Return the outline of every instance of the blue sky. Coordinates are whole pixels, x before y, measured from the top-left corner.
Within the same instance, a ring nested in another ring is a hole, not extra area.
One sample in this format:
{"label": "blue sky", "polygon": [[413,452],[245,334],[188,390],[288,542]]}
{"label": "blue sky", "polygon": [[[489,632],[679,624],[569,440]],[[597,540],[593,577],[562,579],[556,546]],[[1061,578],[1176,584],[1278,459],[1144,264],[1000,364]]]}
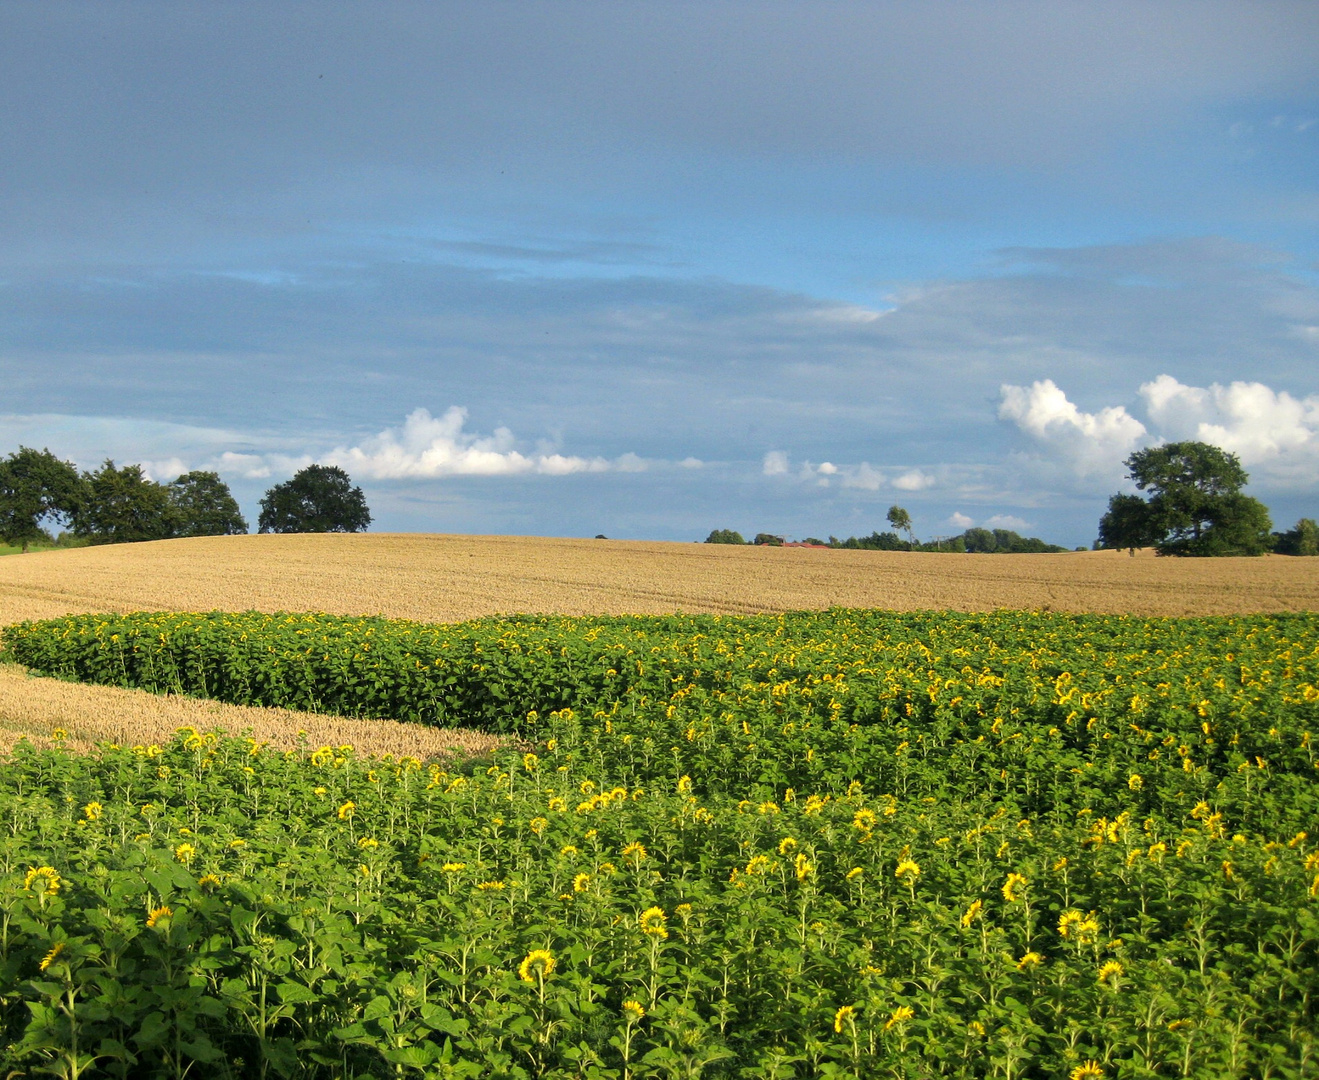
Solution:
{"label": "blue sky", "polygon": [[261,492],[311,460],[341,464],[364,486],[379,529],[699,540],[713,527],[819,536],[870,533],[894,502],[908,508],[922,537],[995,523],[1071,545],[1088,544],[1129,452],[1164,439],[1204,438],[1239,453],[1280,528],[1319,512],[1319,9],[1312,3],[682,3],[8,4],[0,11],[0,177],[0,451],[42,445],[89,468],[105,458],[141,462],[161,480],[187,468],[218,468],[254,521]]}

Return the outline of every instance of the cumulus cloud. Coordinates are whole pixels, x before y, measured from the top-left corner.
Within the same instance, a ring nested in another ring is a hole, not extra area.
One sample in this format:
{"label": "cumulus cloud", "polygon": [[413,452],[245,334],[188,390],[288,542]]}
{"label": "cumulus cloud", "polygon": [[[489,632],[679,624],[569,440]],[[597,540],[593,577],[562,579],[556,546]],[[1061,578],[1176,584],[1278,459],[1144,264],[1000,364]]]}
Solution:
{"label": "cumulus cloud", "polygon": [[1264,485],[1285,488],[1311,487],[1319,482],[1319,393],[1300,398],[1258,382],[1237,381],[1200,387],[1183,383],[1164,373],[1138,388],[1149,422],[1149,429],[1121,406],[1111,406],[1091,415],[1080,411],[1051,380],[1037,381],[1030,388],[1003,385],[999,416],[1016,424],[1045,456],[1072,469],[1080,478],[1111,474],[1136,447],[1170,441],[1199,440],[1236,454]]}
{"label": "cumulus cloud", "polygon": [[925,473],[918,469],[905,472],[892,481],[894,487],[904,491],[914,492],[924,490],[934,485],[936,481],[934,476]]}
{"label": "cumulus cloud", "polygon": [[886,483],[886,477],[867,462],[861,462],[860,464],[847,470],[842,481],[844,487],[870,491],[876,491]]}
{"label": "cumulus cloud", "polygon": [[374,479],[428,479],[449,476],[493,476],[523,474],[561,475],[611,470],[634,472],[646,468],[643,460],[630,453],[612,462],[600,457],[589,458],[544,452],[524,454],[517,449],[514,434],[504,426],[485,437],[465,431],[467,410],[455,405],[438,418],[422,407],[409,414],[401,428],[390,428],[354,447],[339,447],[321,457],[322,461]]}
{"label": "cumulus cloud", "polygon": [[778,476],[785,475],[788,471],[788,455],[782,451],[770,451],[765,454],[763,461],[763,474],[767,476]]}
{"label": "cumulus cloud", "polygon": [[1000,388],[1001,398],[998,417],[1013,423],[1052,458],[1082,477],[1111,474],[1117,466],[1147,435],[1146,427],[1122,406],[1105,407],[1096,413],[1083,413],[1051,379],[1037,380],[1028,387],[1005,384]]}
{"label": "cumulus cloud", "polygon": [[1195,439],[1213,444],[1238,455],[1246,466],[1262,464],[1283,457],[1302,456],[1313,460],[1319,447],[1319,394],[1297,399],[1285,391],[1277,392],[1262,383],[1235,381],[1226,387],[1215,382],[1206,388],[1185,385],[1166,373],[1140,387],[1149,416],[1164,434],[1173,439]]}
{"label": "cumulus cloud", "polygon": [[975,523],[974,519],[959,512],[955,512],[946,520],[948,525],[961,529],[966,529],[972,527]]}
{"label": "cumulus cloud", "polygon": [[1030,523],[1014,515],[996,514],[985,520],[984,524],[986,528],[997,529],[1020,530],[1030,528]]}

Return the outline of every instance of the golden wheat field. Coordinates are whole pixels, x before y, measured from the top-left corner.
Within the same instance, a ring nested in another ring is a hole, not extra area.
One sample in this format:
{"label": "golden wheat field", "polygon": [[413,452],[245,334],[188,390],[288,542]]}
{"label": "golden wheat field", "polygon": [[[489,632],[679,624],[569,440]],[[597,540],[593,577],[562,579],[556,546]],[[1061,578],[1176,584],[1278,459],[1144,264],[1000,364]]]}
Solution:
{"label": "golden wheat field", "polygon": [[1319,560],[1306,558],[1170,559],[1105,551],[1038,555],[980,555],[743,547],[706,544],[405,534],[303,535],[200,538],[0,557],[0,624],[73,612],[152,610],[315,610],[343,614],[378,614],[439,622],[513,612],[580,614],[696,612],[741,613],[848,606],[899,609],[993,610],[1002,608],[1179,616],[1319,609]]}
{"label": "golden wheat field", "polygon": [[[686,612],[741,613],[848,606],[905,609],[991,610],[1003,608],[1158,615],[1228,614],[1319,609],[1319,559],[1289,558],[1178,560],[1111,552],[1034,555],[970,555],[744,547],[676,543],[401,534],[206,537],[0,557],[0,624],[77,612],[152,610],[304,610],[450,621],[501,613],[609,614]],[[18,668],[0,666],[0,746],[65,728],[74,742],[157,741],[179,726],[222,727],[290,747],[303,729],[313,744],[350,742],[367,752],[432,756],[453,749],[475,753],[490,747],[490,740],[471,732],[432,732],[387,722],[344,721],[276,710],[250,709],[26,677]]]}
{"label": "golden wheat field", "polygon": [[471,756],[490,751],[497,743],[495,737],[476,732],[433,728],[390,721],[363,721],[270,708],[244,707],[175,696],[161,696],[141,691],[70,683],[48,678],[31,678],[20,665],[0,664],[0,750],[9,750],[18,739],[26,737],[36,745],[49,745],[54,730],[67,732],[66,747],[84,752],[103,740],[131,745],[169,742],[179,727],[191,726],[203,732],[219,728],[236,735],[248,732],[253,739],[286,749],[351,744],[361,753],[409,755],[424,759],[454,754]]}

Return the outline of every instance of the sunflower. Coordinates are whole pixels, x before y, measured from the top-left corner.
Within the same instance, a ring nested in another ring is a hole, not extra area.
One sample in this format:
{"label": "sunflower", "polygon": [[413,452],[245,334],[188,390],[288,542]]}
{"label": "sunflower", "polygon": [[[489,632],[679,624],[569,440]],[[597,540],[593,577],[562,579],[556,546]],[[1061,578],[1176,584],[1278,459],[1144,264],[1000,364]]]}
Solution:
{"label": "sunflower", "polygon": [[44,957],[39,965],[41,971],[45,972],[65,948],[65,944],[58,941]]}
{"label": "sunflower", "polygon": [[668,938],[668,932],[666,928],[667,917],[663,909],[657,906],[652,906],[638,916],[639,926],[643,934],[662,940]]}
{"label": "sunflower", "polygon": [[981,916],[983,905],[981,900],[974,900],[961,917],[960,923],[963,928],[969,928],[975,920]]}
{"label": "sunflower", "polygon": [[518,969],[518,975],[521,980],[530,983],[534,983],[551,975],[556,965],[555,957],[547,950],[537,949],[531,951],[521,962]]}
{"label": "sunflower", "polygon": [[896,878],[909,884],[913,884],[918,879],[921,874],[921,870],[918,864],[914,860],[906,859],[898,863],[895,873]]}
{"label": "sunflower", "polygon": [[146,924],[148,928],[154,928],[160,920],[169,918],[173,913],[172,909],[165,905],[163,905],[154,909],[149,912]]}
{"label": "sunflower", "polygon": [[[30,892],[35,891],[48,895],[53,895],[59,892],[62,883],[62,879],[56,870],[48,865],[29,869],[25,876],[24,883],[24,889]],[[40,887],[34,890],[34,886]]]}
{"label": "sunflower", "polygon": [[1040,966],[1044,959],[1041,954],[1033,951],[1028,951],[1017,961],[1016,966],[1017,971],[1022,972],[1028,971]]}
{"label": "sunflower", "polygon": [[583,872],[577,874],[573,880],[573,892],[578,893],[586,891],[590,884],[591,880],[591,875],[587,873]]}
{"label": "sunflower", "polygon": [[1069,1076],[1069,1080],[1101,1080],[1106,1074],[1096,1061],[1090,1060],[1072,1070]]}
{"label": "sunflower", "polygon": [[914,1017],[914,1011],[909,1007],[905,1006],[901,1006],[894,1010],[890,1017],[885,1023],[884,1030],[887,1031],[894,1027],[903,1025]]}
{"label": "sunflower", "polygon": [[1028,886],[1028,881],[1023,875],[1014,872],[1009,873],[1001,890],[1004,899],[1010,903],[1021,899],[1021,890]]}
{"label": "sunflower", "polygon": [[645,1008],[637,1001],[632,999],[628,999],[623,1002],[621,1007],[625,1020],[630,1024],[638,1023],[646,1014]]}
{"label": "sunflower", "polygon": [[836,1033],[841,1033],[845,1023],[851,1026],[855,1025],[854,1015],[856,1011],[854,1006],[850,1005],[843,1005],[836,1012],[834,1020],[834,1029]]}

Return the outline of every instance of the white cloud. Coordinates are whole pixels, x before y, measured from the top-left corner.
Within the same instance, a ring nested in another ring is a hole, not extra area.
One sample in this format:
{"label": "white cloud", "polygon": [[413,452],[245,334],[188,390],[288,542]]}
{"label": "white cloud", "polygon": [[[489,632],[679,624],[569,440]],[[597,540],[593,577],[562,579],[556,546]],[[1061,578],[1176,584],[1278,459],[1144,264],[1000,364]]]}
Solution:
{"label": "white cloud", "polygon": [[889,485],[906,492],[919,492],[936,485],[936,477],[919,469],[909,469],[890,481],[886,473],[864,461],[854,465],[826,461],[818,464],[804,461],[796,471],[791,470],[787,452],[773,451],[765,455],[762,470],[765,476],[790,477],[804,483],[811,483],[823,487],[830,487],[835,480],[844,488],[874,492]]}
{"label": "white cloud", "polygon": [[1024,433],[1034,440],[1054,460],[1065,465],[1080,476],[1107,475],[1114,473],[1120,463],[1146,436],[1146,428],[1122,406],[1107,407],[1096,413],[1083,413],[1050,378],[1025,387],[1004,384],[1000,389],[1002,399],[998,412],[999,418],[1012,421]]}
{"label": "white cloud", "polygon": [[857,466],[846,471],[843,481],[843,487],[872,491],[876,491],[886,483],[886,477],[867,462],[862,462]]}
{"label": "white cloud", "polygon": [[679,466],[686,469],[698,469],[703,468],[705,462],[695,457],[689,456],[678,462]]}
{"label": "white cloud", "polygon": [[1225,387],[1215,382],[1206,388],[1184,385],[1166,373],[1139,388],[1151,419],[1158,425],[1162,433],[1174,439],[1196,439],[1238,454],[1243,464],[1249,466],[1267,463],[1282,457],[1319,458],[1319,394],[1300,400],[1283,391],[1278,393],[1262,383],[1235,381]]}
{"label": "white cloud", "polygon": [[947,520],[948,525],[961,529],[966,529],[972,527],[975,523],[974,519],[959,512],[954,512]]}
{"label": "white cloud", "polygon": [[523,474],[562,475],[610,470],[637,471],[645,465],[632,453],[612,463],[600,457],[588,458],[541,452],[525,454],[516,449],[514,434],[503,426],[486,438],[465,431],[466,409],[453,405],[438,419],[421,407],[409,414],[401,429],[390,428],[354,447],[339,447],[319,458],[325,463],[337,465],[357,474],[376,479],[425,479],[461,475],[488,476]]}
{"label": "white cloud", "polygon": [[1030,523],[1018,517],[1012,515],[996,514],[985,520],[984,524],[986,528],[999,529],[1020,530],[1030,528]]}
{"label": "white cloud", "polygon": [[917,468],[904,473],[892,481],[894,487],[904,491],[914,492],[924,490],[934,485],[936,481],[934,476],[924,473]]}
{"label": "white cloud", "polygon": [[161,460],[144,460],[139,463],[146,478],[155,482],[168,484],[181,475],[190,471],[188,465],[180,458],[176,456]]}
{"label": "white cloud", "polygon": [[1037,381],[1030,388],[1003,385],[999,417],[1013,422],[1036,443],[1043,454],[1082,477],[1116,475],[1121,462],[1136,447],[1164,441],[1199,440],[1236,454],[1265,487],[1304,488],[1319,484],[1319,393],[1300,398],[1258,382],[1233,381],[1226,386],[1216,383],[1201,387],[1184,384],[1166,373],[1138,387],[1150,424],[1149,429],[1120,406],[1108,407],[1094,414],[1082,413],[1051,380]]}

